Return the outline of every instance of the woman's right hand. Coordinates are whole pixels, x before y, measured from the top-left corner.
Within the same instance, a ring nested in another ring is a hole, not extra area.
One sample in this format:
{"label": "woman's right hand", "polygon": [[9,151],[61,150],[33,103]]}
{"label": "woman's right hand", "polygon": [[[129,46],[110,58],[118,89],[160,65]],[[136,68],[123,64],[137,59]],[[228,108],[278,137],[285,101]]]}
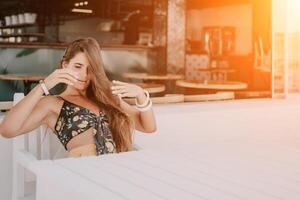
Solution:
{"label": "woman's right hand", "polygon": [[73,70],[66,68],[62,68],[64,69],[57,69],[44,79],[44,82],[48,90],[49,90],[55,86],[60,83],[64,83],[68,85],[73,85],[78,81],[79,77],[78,73],[73,71]]}

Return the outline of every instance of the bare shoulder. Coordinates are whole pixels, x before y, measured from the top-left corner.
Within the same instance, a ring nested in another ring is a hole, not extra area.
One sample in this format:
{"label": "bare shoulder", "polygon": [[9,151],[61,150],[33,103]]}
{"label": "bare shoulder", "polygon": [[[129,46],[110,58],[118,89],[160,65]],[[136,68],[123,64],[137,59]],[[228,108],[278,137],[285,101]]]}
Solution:
{"label": "bare shoulder", "polygon": [[62,102],[63,102],[62,99],[61,99],[56,96],[44,96],[46,97],[42,97],[39,102],[39,107],[43,107],[49,109],[49,111],[55,112],[59,109],[60,109]]}
{"label": "bare shoulder", "polygon": [[39,103],[39,106],[48,109],[47,115],[45,119],[45,123],[53,130],[58,116],[60,112],[63,102],[64,101],[56,96],[45,96],[44,98],[43,96]]}
{"label": "bare shoulder", "polygon": [[59,97],[53,96],[44,96],[46,97],[42,97],[38,103],[38,106],[43,107],[47,107],[49,108],[56,107],[59,102],[61,102],[61,99],[57,98]]}
{"label": "bare shoulder", "polygon": [[41,97],[37,105],[37,109],[43,111],[47,112],[47,116],[52,114],[55,113],[55,114],[58,113],[62,104],[62,100],[59,98],[55,96],[44,96],[46,97]]}

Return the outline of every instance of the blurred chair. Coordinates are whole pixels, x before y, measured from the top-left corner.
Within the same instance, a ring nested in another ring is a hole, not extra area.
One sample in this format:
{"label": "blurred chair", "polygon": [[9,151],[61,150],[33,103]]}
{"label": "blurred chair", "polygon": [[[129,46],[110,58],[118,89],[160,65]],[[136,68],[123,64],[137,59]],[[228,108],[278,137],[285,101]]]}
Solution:
{"label": "blurred chair", "polygon": [[[43,159],[52,159],[58,157],[65,157],[61,155],[57,156],[58,152],[63,155],[63,152],[60,152],[60,149],[55,149],[55,153],[51,155],[51,150],[50,146],[51,140],[50,136],[54,135],[49,133],[53,132],[45,126],[40,126],[40,127],[26,134],[23,134],[12,139],[13,143],[13,170],[12,193],[12,200],[29,199],[27,200],[35,199],[34,194],[35,183],[36,179],[34,175],[30,171],[33,162]],[[14,99],[13,106],[17,103],[24,97],[24,93],[17,93],[14,95]]]}
{"label": "blurred chair", "polygon": [[12,105],[13,107],[13,102],[11,101],[2,101],[4,102],[0,101],[0,113],[2,111],[6,111],[10,109],[11,109]]}
{"label": "blurred chair", "polygon": [[[66,151],[63,146],[57,138],[56,134],[53,134],[52,130],[45,125],[43,125],[28,133],[20,135],[12,139],[13,145],[13,169],[12,192],[12,200],[35,200],[35,194],[36,176],[32,173],[34,168],[34,164],[40,160],[49,160],[65,158],[68,156]],[[16,93],[14,96],[13,106],[25,97],[23,93]],[[134,149],[139,151],[140,147],[136,144],[134,144]]]}

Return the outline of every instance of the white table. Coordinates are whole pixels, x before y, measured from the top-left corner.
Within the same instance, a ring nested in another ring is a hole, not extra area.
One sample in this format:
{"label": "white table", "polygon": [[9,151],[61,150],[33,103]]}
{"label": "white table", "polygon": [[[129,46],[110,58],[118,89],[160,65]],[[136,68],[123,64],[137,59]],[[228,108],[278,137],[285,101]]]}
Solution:
{"label": "white table", "polygon": [[300,150],[281,147],[273,145],[266,146],[263,142],[258,142],[254,140],[241,141],[235,140],[227,140],[199,146],[192,146],[187,149],[180,148],[169,150],[143,150],[113,155],[106,155],[99,157],[90,157],[75,159],[71,158],[52,161],[42,161],[32,165],[32,169],[37,175],[37,199],[49,200],[64,199],[80,200],[85,199],[93,200],[104,199],[224,199],[232,200],[239,199],[271,200],[282,199],[295,200],[300,199]]}
{"label": "white table", "polygon": [[166,106],[160,105],[154,106],[159,129],[157,134],[136,134],[134,138],[141,150],[126,153],[74,159],[70,158],[57,160],[33,161],[28,167],[36,174],[37,180],[36,200],[49,200],[68,199],[86,199],[90,200],[99,199],[215,199],[224,199],[275,200],[279,199],[296,200],[300,199],[300,126],[299,122],[300,110],[299,99],[279,100],[245,100],[228,102],[175,104]]}

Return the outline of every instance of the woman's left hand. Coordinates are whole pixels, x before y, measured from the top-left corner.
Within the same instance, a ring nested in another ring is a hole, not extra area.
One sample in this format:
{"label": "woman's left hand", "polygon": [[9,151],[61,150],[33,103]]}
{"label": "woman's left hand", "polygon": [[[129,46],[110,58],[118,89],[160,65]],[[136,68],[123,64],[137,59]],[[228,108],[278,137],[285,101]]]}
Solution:
{"label": "woman's left hand", "polygon": [[145,95],[143,89],[137,85],[124,82],[114,80],[113,82],[114,86],[111,87],[112,91],[112,94],[117,95],[122,98],[123,97],[128,97],[137,98],[142,96]]}

